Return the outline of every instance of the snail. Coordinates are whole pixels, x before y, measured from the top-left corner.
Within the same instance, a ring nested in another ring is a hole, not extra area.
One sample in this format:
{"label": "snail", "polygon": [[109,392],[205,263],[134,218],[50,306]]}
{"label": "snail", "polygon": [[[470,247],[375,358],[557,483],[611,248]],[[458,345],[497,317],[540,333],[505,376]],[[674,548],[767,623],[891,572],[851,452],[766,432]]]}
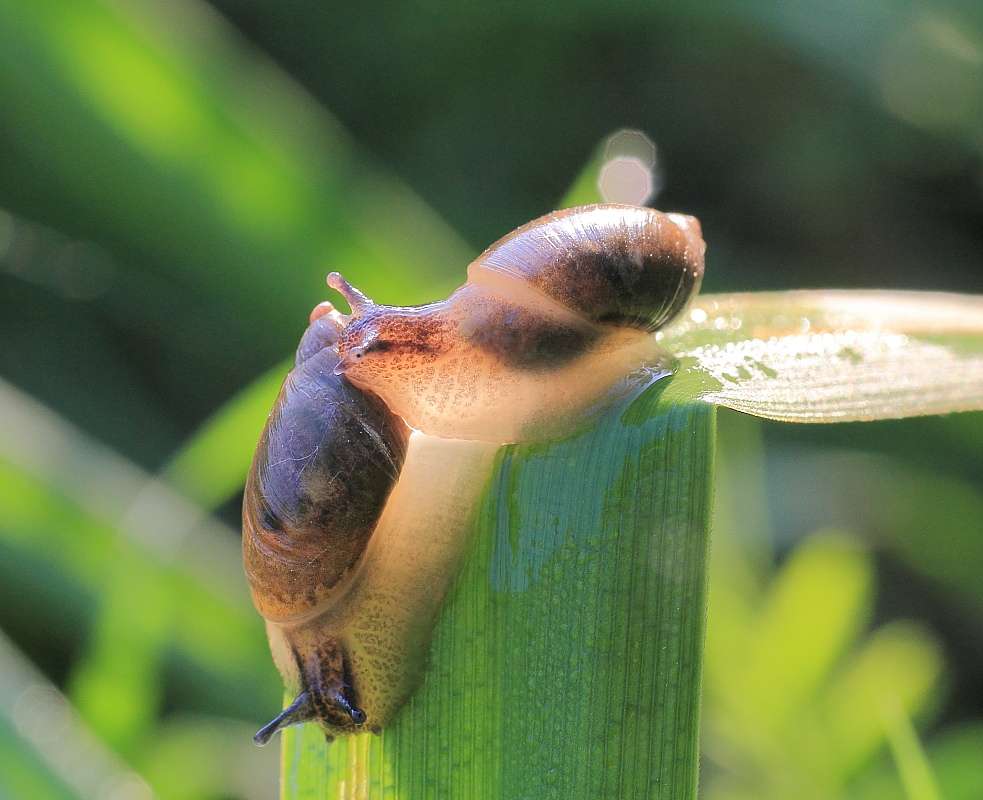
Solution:
{"label": "snail", "polygon": [[437,616],[467,545],[471,517],[491,473],[495,453],[501,444],[564,437],[635,386],[630,376],[665,360],[652,334],[679,314],[696,293],[702,276],[704,244],[695,218],[630,206],[596,205],[558,211],[525,225],[487,249],[468,269],[468,281],[442,302],[407,308],[376,304],[333,272],[327,282],[347,299],[352,314],[343,316],[328,302],[318,306],[260,440],[244,493],[244,558],[255,605],[265,620],[275,663],[296,700],[254,738],[263,745],[282,727],[315,720],[329,738],[388,726],[421,681]]}
{"label": "snail", "polygon": [[[340,315],[325,303],[312,313],[312,321],[299,346],[294,368],[288,375],[261,436],[247,480],[243,506],[243,557],[255,606],[264,618],[274,660],[287,686],[297,697],[289,707],[256,734],[255,741],[263,746],[283,727],[316,721],[329,739],[365,728],[377,732],[393,718],[421,680],[435,618],[466,545],[470,516],[490,472],[496,446],[478,442],[449,442],[411,432],[378,398],[360,391],[334,372]],[[432,485],[435,473],[443,478],[438,486]]]}
{"label": "snail", "polygon": [[254,603],[266,620],[275,661],[288,686],[298,689],[298,701],[256,736],[262,744],[281,726],[317,717],[345,730],[365,721],[343,648],[333,637],[322,635],[324,608],[331,608],[360,561],[398,477],[406,455],[409,431],[378,399],[363,393],[335,374],[337,329],[332,314],[318,307],[299,346],[295,366],[286,379],[260,439],[246,485],[243,508],[244,560]]}
{"label": "snail", "polygon": [[468,281],[446,300],[410,309],[375,304],[334,272],[327,282],[345,297],[353,311],[340,335],[338,372],[360,388],[375,393],[413,428],[435,436],[507,443],[539,441],[565,437],[584,419],[604,408],[632,387],[624,380],[641,366],[661,364],[665,358],[651,335],[679,314],[695,295],[702,277],[704,245],[696,218],[639,207],[608,204],[578,207],[552,213],[525,225],[494,244],[468,267]]}

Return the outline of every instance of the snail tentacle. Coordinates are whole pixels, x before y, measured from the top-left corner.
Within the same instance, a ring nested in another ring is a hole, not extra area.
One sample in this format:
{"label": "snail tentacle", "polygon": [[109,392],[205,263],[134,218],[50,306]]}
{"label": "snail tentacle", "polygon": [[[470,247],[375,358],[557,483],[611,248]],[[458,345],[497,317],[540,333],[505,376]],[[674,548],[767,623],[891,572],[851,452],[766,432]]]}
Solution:
{"label": "snail tentacle", "polygon": [[254,740],[258,746],[266,746],[276,732],[285,728],[313,720],[317,716],[309,692],[303,692],[294,700],[292,704],[272,721],[255,733]]}
{"label": "snail tentacle", "polygon": [[349,304],[352,310],[351,319],[355,319],[364,315],[374,307],[376,303],[359,290],[353,286],[338,272],[332,272],[327,277],[327,285],[341,294]]}

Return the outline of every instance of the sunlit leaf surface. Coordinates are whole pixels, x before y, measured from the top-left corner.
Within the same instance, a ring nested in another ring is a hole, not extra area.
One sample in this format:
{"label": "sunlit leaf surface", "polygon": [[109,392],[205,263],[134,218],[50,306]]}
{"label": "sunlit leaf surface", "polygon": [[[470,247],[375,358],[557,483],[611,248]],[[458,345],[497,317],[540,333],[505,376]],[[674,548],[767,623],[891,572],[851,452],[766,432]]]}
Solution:
{"label": "sunlit leaf surface", "polygon": [[812,291],[800,292],[722,295],[701,297],[683,320],[659,335],[681,363],[671,391],[755,415],[786,421],[829,422],[882,419],[983,409],[983,298],[950,294],[879,291]]}
{"label": "sunlit leaf surface", "polygon": [[700,667],[704,635],[706,574],[715,414],[700,403],[673,404],[654,386],[622,413],[608,414],[593,431],[558,444],[506,448],[476,526],[472,549],[441,613],[424,684],[390,728],[380,734],[343,738],[326,748],[323,734],[311,724],[285,730],[284,797],[302,800],[317,798],[565,798],[666,797],[692,800],[696,795]]}

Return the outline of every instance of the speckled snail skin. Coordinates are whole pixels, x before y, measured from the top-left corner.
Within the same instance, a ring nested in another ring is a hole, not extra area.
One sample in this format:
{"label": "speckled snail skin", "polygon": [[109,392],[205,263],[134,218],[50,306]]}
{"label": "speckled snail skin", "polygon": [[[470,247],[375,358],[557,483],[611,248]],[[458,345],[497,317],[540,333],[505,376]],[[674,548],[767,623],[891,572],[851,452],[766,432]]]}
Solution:
{"label": "speckled snail skin", "polygon": [[248,480],[244,501],[244,558],[255,605],[265,619],[275,662],[296,701],[255,736],[264,745],[282,727],[315,720],[329,738],[366,729],[377,732],[390,723],[422,679],[436,617],[466,548],[472,515],[500,444],[565,437],[636,385],[628,377],[666,362],[652,334],[680,313],[699,289],[705,247],[695,218],[631,206],[595,205],[555,212],[523,226],[488,249],[468,269],[468,281],[446,300],[410,309],[375,304],[333,272],[327,282],[346,297],[353,313],[343,316],[327,302],[317,307],[260,441]]}

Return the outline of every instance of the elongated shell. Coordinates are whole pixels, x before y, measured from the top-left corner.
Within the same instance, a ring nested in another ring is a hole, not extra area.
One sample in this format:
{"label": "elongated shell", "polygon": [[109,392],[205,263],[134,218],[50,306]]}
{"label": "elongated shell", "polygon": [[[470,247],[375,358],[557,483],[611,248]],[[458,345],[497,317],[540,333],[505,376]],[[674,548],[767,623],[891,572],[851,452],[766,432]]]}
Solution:
{"label": "elongated shell", "polygon": [[705,246],[698,221],[692,216],[664,213],[648,208],[610,204],[577,207],[554,212],[524,225],[491,246],[468,267],[468,280],[474,284],[502,285],[502,278],[520,281],[569,310],[596,324],[635,327],[648,332],[656,331],[679,314],[697,292],[702,278]]}

